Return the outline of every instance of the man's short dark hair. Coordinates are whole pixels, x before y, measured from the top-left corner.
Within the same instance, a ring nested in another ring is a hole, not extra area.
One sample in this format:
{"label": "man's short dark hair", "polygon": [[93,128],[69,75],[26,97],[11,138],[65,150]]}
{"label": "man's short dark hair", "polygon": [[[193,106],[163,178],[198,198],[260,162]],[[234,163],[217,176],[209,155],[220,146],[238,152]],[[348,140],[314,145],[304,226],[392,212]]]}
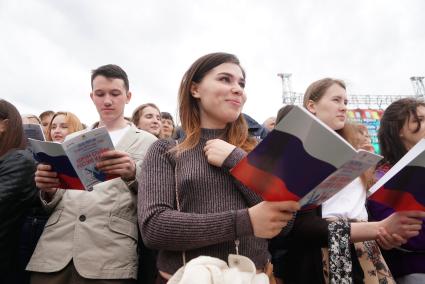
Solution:
{"label": "man's short dark hair", "polygon": [[93,90],[93,80],[98,76],[103,76],[107,78],[120,79],[124,80],[124,85],[127,92],[129,89],[129,82],[128,77],[126,73],[122,68],[117,65],[111,64],[107,64],[109,65],[104,65],[99,67],[96,69],[92,70],[91,81],[91,85]]}
{"label": "man's short dark hair", "polygon": [[52,116],[56,113],[55,112],[51,110],[49,110],[42,112],[39,116],[40,120],[43,120],[43,118],[48,116]]}

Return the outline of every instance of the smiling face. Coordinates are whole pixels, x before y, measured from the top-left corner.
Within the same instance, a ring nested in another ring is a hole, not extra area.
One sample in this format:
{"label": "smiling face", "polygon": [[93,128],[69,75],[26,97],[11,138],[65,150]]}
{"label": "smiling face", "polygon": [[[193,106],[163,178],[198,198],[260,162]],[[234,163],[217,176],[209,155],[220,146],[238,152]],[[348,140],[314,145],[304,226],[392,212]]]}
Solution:
{"label": "smiling face", "polygon": [[161,115],[158,109],[155,108],[150,106],[147,106],[141,110],[141,112],[137,126],[140,129],[147,131],[152,134],[158,137],[160,133],[161,129]]}
{"label": "smiling face", "polygon": [[223,63],[212,69],[207,73],[199,83],[192,83],[191,90],[192,96],[197,99],[200,112],[201,128],[221,129],[225,128],[226,124],[235,121],[239,116],[246,100],[246,96],[244,91],[245,83],[243,72],[237,64],[231,63]]}
{"label": "smiling face", "polygon": [[327,125],[334,130],[338,130],[343,128],[347,117],[346,113],[347,109],[347,97],[346,90],[337,84],[333,84],[327,89],[321,98],[317,101],[309,100],[307,105],[307,109],[323,122]]}
{"label": "smiling face", "polygon": [[52,139],[52,141],[62,143],[67,135],[70,133],[69,126],[67,119],[65,115],[58,115],[51,121],[50,135]]}
{"label": "smiling face", "polygon": [[400,138],[402,142],[406,149],[406,150],[410,150],[418,142],[425,137],[425,107],[423,106],[417,106],[416,112],[418,119],[415,118],[411,113],[404,123],[403,127],[400,131]]}

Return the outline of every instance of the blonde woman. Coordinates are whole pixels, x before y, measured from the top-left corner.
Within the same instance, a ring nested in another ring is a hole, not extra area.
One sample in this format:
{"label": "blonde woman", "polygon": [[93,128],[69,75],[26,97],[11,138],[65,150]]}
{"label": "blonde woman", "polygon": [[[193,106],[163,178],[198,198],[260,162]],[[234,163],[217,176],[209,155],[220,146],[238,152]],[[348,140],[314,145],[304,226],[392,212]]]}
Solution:
{"label": "blonde woman", "polygon": [[84,129],[82,124],[76,115],[70,112],[63,112],[61,111],[54,114],[48,127],[48,131],[47,140],[62,143],[65,139],[67,135]]}

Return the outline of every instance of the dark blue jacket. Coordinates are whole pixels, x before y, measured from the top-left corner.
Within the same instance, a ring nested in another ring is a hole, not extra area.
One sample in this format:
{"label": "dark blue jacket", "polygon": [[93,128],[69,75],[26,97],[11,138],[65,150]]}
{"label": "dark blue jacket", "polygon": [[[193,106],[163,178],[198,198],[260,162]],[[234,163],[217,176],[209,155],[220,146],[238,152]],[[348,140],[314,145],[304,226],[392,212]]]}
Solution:
{"label": "dark blue jacket", "polygon": [[267,135],[268,134],[268,130],[258,123],[258,122],[248,115],[244,113],[243,114],[243,115],[248,125],[248,130],[250,135],[255,137],[260,140],[264,139]]}

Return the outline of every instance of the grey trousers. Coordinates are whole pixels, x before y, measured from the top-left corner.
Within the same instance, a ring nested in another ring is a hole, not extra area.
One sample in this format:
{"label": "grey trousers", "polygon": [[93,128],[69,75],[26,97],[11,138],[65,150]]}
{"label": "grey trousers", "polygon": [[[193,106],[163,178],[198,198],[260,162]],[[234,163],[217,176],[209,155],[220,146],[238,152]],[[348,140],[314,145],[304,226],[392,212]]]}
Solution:
{"label": "grey trousers", "polygon": [[60,271],[51,273],[47,273],[31,272],[31,284],[135,284],[137,280],[131,279],[90,279],[84,278],[80,276],[74,266],[72,260],[65,268]]}

